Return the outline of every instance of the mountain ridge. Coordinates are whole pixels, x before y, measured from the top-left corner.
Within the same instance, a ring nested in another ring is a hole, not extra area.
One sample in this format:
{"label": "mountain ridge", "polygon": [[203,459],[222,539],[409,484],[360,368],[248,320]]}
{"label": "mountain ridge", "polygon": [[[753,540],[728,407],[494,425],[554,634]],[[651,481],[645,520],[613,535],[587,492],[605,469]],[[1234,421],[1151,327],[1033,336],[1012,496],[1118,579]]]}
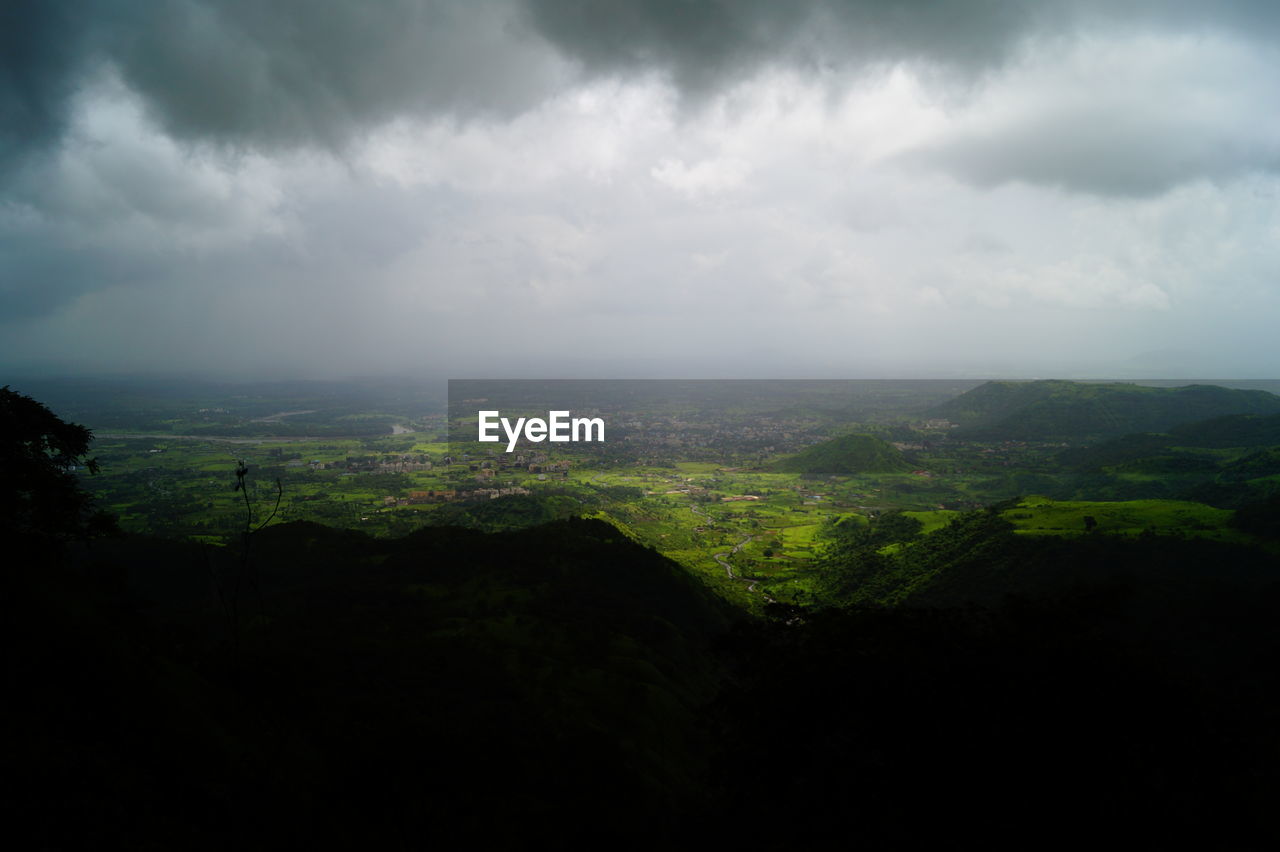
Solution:
{"label": "mountain ridge", "polygon": [[1042,380],[1030,382],[991,381],[931,409],[928,415],[957,423],[956,437],[996,440],[1086,440],[1145,432],[1162,432],[1182,424],[1225,416],[1280,414],[1280,397],[1266,391],[1231,389],[1215,385],[1194,384],[1173,388],[1153,387],[1127,383],[1085,383],[1062,380]]}

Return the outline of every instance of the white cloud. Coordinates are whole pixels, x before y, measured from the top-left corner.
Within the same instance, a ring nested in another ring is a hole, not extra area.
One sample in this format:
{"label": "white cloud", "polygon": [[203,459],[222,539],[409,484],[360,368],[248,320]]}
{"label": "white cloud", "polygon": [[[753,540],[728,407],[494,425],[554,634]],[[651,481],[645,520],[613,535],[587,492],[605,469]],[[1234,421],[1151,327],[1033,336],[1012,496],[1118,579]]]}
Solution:
{"label": "white cloud", "polygon": [[689,166],[683,160],[668,158],[662,160],[649,171],[652,177],[660,183],[693,200],[712,195],[721,194],[744,185],[751,172],[751,164],[745,160],[730,158],[704,160]]}
{"label": "white cloud", "polygon": [[1280,85],[1280,68],[1274,48],[1223,36],[1105,37],[1029,44],[1017,68],[989,79],[970,104],[956,111],[945,128],[904,157],[904,162],[940,168],[983,187],[1017,181],[1103,195],[1150,196],[1199,179],[1227,181],[1254,173],[1280,171],[1280,115],[1274,108],[1275,93]]}

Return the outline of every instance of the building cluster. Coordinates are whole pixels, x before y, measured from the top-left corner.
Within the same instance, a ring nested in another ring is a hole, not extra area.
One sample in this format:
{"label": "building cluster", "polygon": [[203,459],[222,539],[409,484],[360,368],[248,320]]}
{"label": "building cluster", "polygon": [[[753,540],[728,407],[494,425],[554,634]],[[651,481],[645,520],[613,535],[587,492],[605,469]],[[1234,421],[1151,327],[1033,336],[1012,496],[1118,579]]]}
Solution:
{"label": "building cluster", "polygon": [[528,489],[516,486],[511,486],[499,488],[477,489],[469,492],[465,492],[464,496],[471,499],[479,499],[483,498],[494,499],[510,496],[529,496],[532,492]]}
{"label": "building cluster", "polygon": [[471,490],[441,489],[412,490],[407,497],[385,496],[382,501],[384,506],[393,507],[462,501],[493,499],[508,496],[528,495],[532,493],[526,488],[512,486],[508,487],[475,489]]}
{"label": "building cluster", "polygon": [[421,471],[429,471],[433,469],[433,463],[422,456],[401,455],[397,457],[388,457],[377,464],[377,471],[384,473],[405,473]]}

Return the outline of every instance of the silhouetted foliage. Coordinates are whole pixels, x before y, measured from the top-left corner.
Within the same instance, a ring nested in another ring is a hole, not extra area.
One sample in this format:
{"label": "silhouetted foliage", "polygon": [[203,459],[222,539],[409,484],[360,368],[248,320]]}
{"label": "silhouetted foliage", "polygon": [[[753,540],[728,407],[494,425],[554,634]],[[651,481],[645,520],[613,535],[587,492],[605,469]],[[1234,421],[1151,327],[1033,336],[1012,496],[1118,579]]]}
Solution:
{"label": "silhouetted foliage", "polygon": [[113,530],[114,524],[109,515],[94,511],[91,498],[80,486],[74,471],[80,466],[92,473],[98,470],[96,460],[87,457],[93,434],[83,426],[62,421],[42,404],[5,386],[0,389],[0,530],[8,534],[57,538],[81,537]]}
{"label": "silhouetted foliage", "polygon": [[[717,749],[712,778],[726,808],[715,825],[726,848],[823,849],[835,836],[868,848],[930,849],[979,838],[984,849],[1075,848],[1105,837],[1120,845],[1196,848],[1261,848],[1276,840],[1268,797],[1277,789],[1276,748],[1269,730],[1276,713],[1261,696],[1275,695],[1274,637],[1259,647],[1228,629],[1207,632],[1224,643],[1213,657],[1230,661],[1227,672],[1200,674],[1163,652],[1164,631],[1148,638],[1141,622],[1126,613],[1126,589],[1112,587],[1074,595],[1010,602],[996,609],[835,609],[754,627],[738,636],[736,687],[724,693],[708,724]],[[1277,612],[1274,596],[1267,605],[1237,612],[1262,621]]]}
{"label": "silhouetted foliage", "polygon": [[1280,539],[1280,495],[1245,505],[1238,509],[1233,520],[1237,528],[1265,538]]}

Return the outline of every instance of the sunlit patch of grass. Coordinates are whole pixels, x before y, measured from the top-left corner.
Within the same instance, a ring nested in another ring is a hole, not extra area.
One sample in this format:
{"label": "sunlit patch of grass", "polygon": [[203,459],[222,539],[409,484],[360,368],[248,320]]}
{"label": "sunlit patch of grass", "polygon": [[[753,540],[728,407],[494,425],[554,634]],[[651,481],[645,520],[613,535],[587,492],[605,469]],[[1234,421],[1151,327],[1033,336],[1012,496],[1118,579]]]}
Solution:
{"label": "sunlit patch of grass", "polygon": [[1187,501],[1157,499],[1113,502],[1081,501],[1057,501],[1044,497],[1033,496],[1025,499],[1016,506],[1003,512],[1002,516],[1013,524],[1016,532],[1034,535],[1082,535],[1090,532],[1115,535],[1134,536],[1148,532],[1161,535],[1178,535],[1225,540],[1242,540],[1248,537],[1229,526],[1233,511]]}

